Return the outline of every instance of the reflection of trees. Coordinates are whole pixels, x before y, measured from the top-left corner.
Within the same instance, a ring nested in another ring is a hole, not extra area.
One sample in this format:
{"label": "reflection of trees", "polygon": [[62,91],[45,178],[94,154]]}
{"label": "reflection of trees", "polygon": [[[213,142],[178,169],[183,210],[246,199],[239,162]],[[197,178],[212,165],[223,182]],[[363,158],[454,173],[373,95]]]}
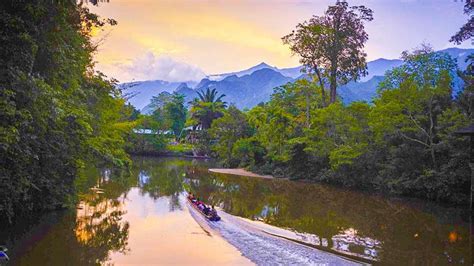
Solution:
{"label": "reflection of trees", "polygon": [[126,213],[122,209],[122,202],[118,199],[111,199],[103,198],[96,194],[92,194],[87,196],[84,200],[83,208],[77,211],[75,232],[78,242],[84,245],[94,249],[98,252],[104,254],[108,254],[109,251],[124,252],[126,251],[129,227],[128,222],[122,222],[122,215]]}
{"label": "reflection of trees", "polygon": [[133,180],[127,172],[111,169],[104,169],[97,180],[96,187],[100,187],[100,191],[92,190],[85,194],[81,194],[81,209],[77,210],[75,231],[78,241],[83,244],[98,249],[104,249],[104,252],[109,250],[120,252],[125,252],[127,243],[129,226],[128,222],[122,222],[122,217],[125,213],[123,206],[128,191],[133,184]]}
{"label": "reflection of trees", "polygon": [[[451,213],[451,220],[443,216],[443,222],[438,221],[432,210],[426,212],[402,202],[333,187],[282,180],[271,180],[232,176],[220,174],[210,174],[206,171],[196,171],[188,177],[200,180],[197,182],[189,182],[192,190],[207,201],[220,205],[225,211],[235,215],[260,220],[273,225],[315,235],[329,240],[329,247],[337,244],[332,242],[334,235],[338,241],[337,246],[341,244],[341,239],[345,238],[350,245],[350,252],[363,253],[372,248],[373,242],[378,240],[383,250],[378,254],[383,261],[389,263],[396,262],[414,264],[424,263],[433,264],[448,263],[447,253],[455,261],[459,262],[463,257],[465,262],[470,258],[468,239],[469,235],[466,224],[458,226],[448,225],[459,223],[456,219],[459,215],[442,208],[441,213]],[[453,231],[458,237],[450,243],[448,237]],[[347,235],[349,229],[354,231]],[[441,209],[435,206],[431,209]],[[361,247],[356,247],[355,243]]]}
{"label": "reflection of trees", "polygon": [[169,203],[170,204],[169,207],[170,212],[177,210],[181,210],[182,208],[179,199],[179,195],[178,193],[174,193],[176,194],[171,195]]}
{"label": "reflection of trees", "polygon": [[[104,194],[94,194],[85,188],[83,209],[78,210],[78,214],[72,213],[64,215],[49,223],[54,225],[47,233],[38,237],[39,241],[22,258],[20,263],[33,265],[40,261],[50,265],[81,265],[98,264],[107,261],[110,251],[122,252],[127,250],[128,224],[122,221],[124,201],[131,186],[139,186],[143,192],[155,198],[163,196],[169,197],[170,210],[180,209],[179,196],[185,185],[208,203],[219,205],[228,213],[259,220],[283,228],[290,228],[298,232],[303,237],[322,245],[325,238],[330,248],[343,247],[349,243],[349,251],[355,253],[363,253],[367,250],[374,250],[374,241],[380,241],[381,250],[376,250],[383,264],[435,265],[447,264],[450,259],[455,265],[463,258],[466,265],[470,265],[469,234],[466,224],[458,219],[459,213],[434,205],[413,206],[404,202],[326,186],[281,180],[274,180],[240,177],[210,173],[197,162],[173,158],[135,158],[131,174],[112,172],[109,180],[104,179],[98,183],[104,190]],[[87,179],[80,186],[87,188],[97,184],[97,180]],[[139,183],[139,173],[147,176]],[[94,172],[96,178],[101,172]],[[426,210],[419,210],[426,206]]]}
{"label": "reflection of trees", "polygon": [[110,251],[123,253],[127,251],[127,243],[129,232],[129,222],[122,222],[122,216],[126,213],[123,209],[128,190],[135,183],[128,172],[106,169],[104,169],[96,184],[102,189],[100,191],[90,190],[89,193],[81,195],[81,209],[77,209],[75,232],[76,238],[80,245],[84,246],[92,250],[93,255],[99,256],[101,262],[107,261]]}
{"label": "reflection of trees", "polygon": [[149,178],[147,183],[143,184],[141,188],[143,193],[147,193],[154,199],[164,196],[178,195],[183,190],[183,186],[182,186],[184,178],[180,172],[176,169],[157,168],[148,172]]}
{"label": "reflection of trees", "polygon": [[[129,223],[122,221],[122,217],[125,213],[123,206],[127,193],[134,181],[127,172],[114,170],[100,171],[93,168],[79,178],[78,189],[80,193],[80,209],[61,214],[53,213],[45,216],[40,224],[30,234],[29,239],[35,240],[27,245],[35,244],[25,253],[12,256],[15,264],[36,265],[40,263],[44,265],[97,265],[108,261],[111,252],[126,252],[129,233]],[[85,187],[99,186],[104,193],[98,193]],[[44,227],[49,228],[45,233]],[[42,237],[34,237],[38,234]]]}
{"label": "reflection of trees", "polygon": [[[29,239],[35,239],[34,245],[31,246],[25,254],[17,254],[12,257],[14,264],[27,265],[38,265],[38,263],[45,265],[99,265],[109,260],[110,252],[125,252],[127,249],[127,242],[129,234],[129,223],[121,221],[123,213],[121,200],[114,200],[96,195],[90,194],[84,198],[83,209],[59,215],[53,213],[42,220],[46,220],[30,233]],[[44,230],[45,226],[48,228],[46,232]]]}
{"label": "reflection of trees", "polygon": [[134,161],[138,160],[137,168],[132,171],[132,174],[139,178],[139,185],[141,188],[141,192],[146,194],[155,199],[160,197],[169,196],[170,212],[181,208],[179,199],[179,195],[184,189],[183,184],[187,168],[198,162],[176,158],[160,158],[159,160],[147,158],[138,158]]}

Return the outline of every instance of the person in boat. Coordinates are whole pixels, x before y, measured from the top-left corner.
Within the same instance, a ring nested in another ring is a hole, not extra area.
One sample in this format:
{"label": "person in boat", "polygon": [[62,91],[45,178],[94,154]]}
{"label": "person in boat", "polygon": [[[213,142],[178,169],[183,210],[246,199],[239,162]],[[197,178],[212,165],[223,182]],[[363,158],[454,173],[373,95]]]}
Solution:
{"label": "person in boat", "polygon": [[212,209],[210,209],[209,214],[211,217],[216,217],[217,215],[217,210],[216,212],[215,207],[216,206],[212,205]]}
{"label": "person in boat", "polygon": [[203,211],[205,215],[209,215],[211,210],[212,209],[208,206],[203,205],[205,206],[204,207]]}
{"label": "person in boat", "polygon": [[206,206],[205,205],[203,202],[199,202],[198,204],[198,208],[202,211],[204,210]]}

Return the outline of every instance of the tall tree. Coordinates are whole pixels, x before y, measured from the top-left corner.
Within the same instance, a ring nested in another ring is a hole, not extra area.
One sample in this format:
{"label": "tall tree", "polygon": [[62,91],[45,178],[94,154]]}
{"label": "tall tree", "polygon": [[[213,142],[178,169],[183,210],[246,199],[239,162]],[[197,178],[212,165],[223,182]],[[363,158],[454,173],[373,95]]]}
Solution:
{"label": "tall tree", "polygon": [[233,149],[234,145],[239,139],[249,137],[251,134],[251,128],[246,119],[246,114],[233,105],[231,105],[224,113],[222,117],[213,121],[210,133],[212,137],[218,140],[216,144],[213,148],[218,154],[221,159],[223,159],[226,166],[234,167],[238,166],[239,158],[233,158]]}
{"label": "tall tree", "polygon": [[352,80],[356,80],[367,74],[366,54],[363,50],[365,44],[368,39],[368,35],[365,31],[364,22],[373,20],[373,14],[372,10],[363,6],[349,6],[347,2],[343,1],[337,1],[335,5],[329,7],[323,16],[314,16],[308,21],[301,23],[296,26],[296,30],[282,38],[283,42],[289,45],[292,52],[300,56],[300,61],[303,65],[308,73],[315,75],[322,89],[321,92],[324,104],[326,102],[325,87],[327,82],[329,82],[330,92],[330,103],[335,103],[337,96],[336,91],[338,85],[342,85]]}
{"label": "tall tree", "polygon": [[288,83],[282,86],[275,88],[271,98],[272,103],[273,103],[281,108],[285,109],[295,117],[298,123],[307,128],[311,127],[311,110],[315,109],[321,106],[322,102],[319,93],[319,89],[317,85],[305,79],[301,79],[292,83]]}
{"label": "tall tree", "polygon": [[187,110],[184,105],[184,95],[180,94],[173,94],[171,101],[165,104],[164,109],[165,117],[173,131],[174,135],[178,138],[186,122]]}
{"label": "tall tree", "polygon": [[312,119],[312,123],[313,127],[305,132],[306,140],[308,146],[307,150],[318,156],[329,159],[329,163],[332,169],[336,169],[343,165],[351,165],[353,161],[366,152],[371,135],[368,125],[368,115],[370,111],[370,107],[367,103],[355,102],[346,107],[339,102],[322,109],[316,109]]}
{"label": "tall tree", "polygon": [[397,134],[404,139],[418,145],[422,145],[429,152],[433,167],[437,167],[436,148],[439,141],[438,132],[438,121],[441,114],[450,107],[451,103],[452,86],[451,82],[456,72],[457,67],[455,61],[447,53],[435,53],[430,47],[424,46],[422,48],[411,53],[403,52],[404,65],[389,71],[379,86],[380,97],[374,101],[375,107],[373,112],[372,127],[382,136],[388,132]]}
{"label": "tall tree", "polygon": [[191,102],[191,122],[195,125],[201,125],[203,130],[209,129],[211,126],[213,120],[219,118],[223,116],[223,111],[226,106],[226,102],[223,102],[222,99],[226,95],[224,94],[218,95],[217,89],[213,88],[214,89],[207,88],[205,92],[203,91],[197,91],[198,97]]}
{"label": "tall tree", "polygon": [[465,0],[464,10],[464,14],[468,15],[470,17],[469,18],[466,24],[462,26],[458,32],[454,35],[451,37],[450,41],[456,43],[456,44],[460,44],[465,41],[471,39],[471,42],[474,35],[474,16],[472,15],[474,12],[474,1],[470,0]]}

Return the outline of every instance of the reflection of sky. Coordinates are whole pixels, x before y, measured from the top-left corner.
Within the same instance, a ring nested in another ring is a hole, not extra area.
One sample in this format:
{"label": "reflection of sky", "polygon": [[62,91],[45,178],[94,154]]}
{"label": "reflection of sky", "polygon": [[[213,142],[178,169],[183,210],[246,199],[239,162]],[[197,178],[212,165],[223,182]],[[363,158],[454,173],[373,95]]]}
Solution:
{"label": "reflection of sky", "polygon": [[321,238],[314,234],[295,232],[296,237],[295,239],[312,245],[319,246],[328,247],[337,252],[342,253],[349,255],[356,256],[367,259],[378,260],[378,253],[381,249],[381,242],[373,238],[359,236],[357,230],[350,228],[349,229],[343,230],[338,234],[331,237],[332,243],[331,246],[327,238]]}
{"label": "reflection of sky", "polygon": [[227,184],[227,186],[226,186],[224,191],[228,192],[232,192],[239,191],[240,187],[240,185],[238,184]]}
{"label": "reflection of sky", "polygon": [[139,174],[138,178],[139,180],[139,185],[140,187],[147,183],[148,183],[148,182],[150,178],[150,177],[146,171],[140,171]]}
{"label": "reflection of sky", "polygon": [[[378,252],[381,248],[381,242],[377,240],[366,237],[359,236],[357,230],[349,228],[332,237],[333,245],[332,249],[338,251],[349,254],[353,254],[370,259],[374,259],[377,258]],[[355,246],[362,247],[364,254],[361,254],[353,251]]]}
{"label": "reflection of sky", "polygon": [[269,217],[270,216],[278,214],[278,206],[273,207],[268,205],[265,205],[262,209],[261,214],[260,212],[260,217],[257,217],[257,219],[264,219]]}
{"label": "reflection of sky", "polygon": [[168,264],[181,265],[186,264],[191,265],[228,264],[237,265],[251,264],[238,251],[224,240],[218,237],[208,237],[189,214],[187,209],[169,212],[169,205],[170,197],[161,197],[155,200],[145,195],[141,195],[138,188],[132,188],[127,195],[127,200],[124,205],[126,213],[123,217],[123,221],[128,221],[130,225],[130,233],[127,247],[131,250],[125,254],[117,253],[111,254],[111,262],[115,264],[138,264],[143,265]]}
{"label": "reflection of sky", "polygon": [[110,169],[107,169],[103,170],[103,172],[102,177],[104,182],[108,182],[110,179],[111,174],[111,170]]}

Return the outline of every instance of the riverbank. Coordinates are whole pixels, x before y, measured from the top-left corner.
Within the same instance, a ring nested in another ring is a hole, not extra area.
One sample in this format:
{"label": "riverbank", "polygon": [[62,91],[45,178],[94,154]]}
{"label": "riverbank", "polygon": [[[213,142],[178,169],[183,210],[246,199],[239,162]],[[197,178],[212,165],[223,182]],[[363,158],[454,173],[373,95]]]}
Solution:
{"label": "riverbank", "polygon": [[246,170],[241,168],[212,168],[208,171],[211,172],[218,173],[235,175],[242,176],[256,177],[260,178],[273,179],[274,177],[270,175],[260,175]]}
{"label": "riverbank", "polygon": [[128,154],[138,156],[164,157],[177,157],[194,158],[207,159],[211,158],[207,156],[202,156],[194,155],[192,148],[192,146],[185,144],[167,144],[166,146],[161,148],[157,148],[151,145],[144,147],[145,146],[137,147],[130,147],[127,150]]}

